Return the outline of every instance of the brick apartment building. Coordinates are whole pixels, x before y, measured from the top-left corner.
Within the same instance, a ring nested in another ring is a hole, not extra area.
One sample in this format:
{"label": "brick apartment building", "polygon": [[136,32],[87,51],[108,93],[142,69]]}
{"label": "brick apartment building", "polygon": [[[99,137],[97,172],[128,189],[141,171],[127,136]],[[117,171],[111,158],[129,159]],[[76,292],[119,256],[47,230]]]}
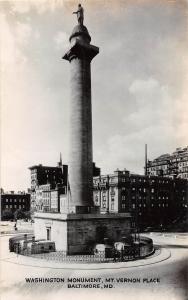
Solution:
{"label": "brick apartment building", "polygon": [[29,212],[30,210],[30,194],[25,192],[21,192],[15,193],[14,191],[6,192],[4,192],[1,188],[1,202],[0,200],[1,206],[1,220],[7,220],[14,219],[14,213],[18,210],[20,210],[24,212]]}
{"label": "brick apartment building", "polygon": [[31,172],[31,207],[37,210],[42,210],[49,211],[50,205],[50,197],[51,190],[55,189],[58,185],[60,185],[67,186],[68,166],[62,164],[62,159],[60,154],[60,161],[58,162],[56,167],[46,166],[41,165],[43,164],[35,165],[29,168]]}
{"label": "brick apartment building", "polygon": [[126,170],[121,171],[117,170],[113,174],[94,177],[93,182],[93,196],[95,205],[100,208],[101,213],[105,213],[130,212],[136,218],[140,228],[145,228],[148,226],[165,226],[186,214],[188,202],[188,187],[186,179],[174,178],[176,179],[159,176],[149,176],[133,174]]}
{"label": "brick apartment building", "polygon": [[164,154],[153,160],[148,160],[147,163],[147,174],[150,175],[157,176],[157,175],[174,178],[175,177],[179,178],[186,179],[188,180],[188,146],[184,148],[177,148],[176,151],[171,154]]}

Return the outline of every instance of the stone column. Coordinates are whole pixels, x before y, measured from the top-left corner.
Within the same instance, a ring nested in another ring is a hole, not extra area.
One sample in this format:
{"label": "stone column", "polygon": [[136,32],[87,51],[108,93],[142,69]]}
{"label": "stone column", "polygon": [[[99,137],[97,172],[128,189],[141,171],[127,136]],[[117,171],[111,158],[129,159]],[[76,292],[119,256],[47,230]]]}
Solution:
{"label": "stone column", "polygon": [[71,70],[71,78],[70,82],[71,88],[71,102],[70,109],[71,107],[70,126],[70,150],[69,173],[69,177],[70,191],[71,191],[69,204],[71,210],[82,213],[88,211],[93,205],[93,168],[92,164],[93,160],[92,145],[92,115],[91,92],[91,75],[90,64],[93,57],[97,55],[100,49],[90,44],[90,37],[86,27],[82,25],[76,25],[70,38],[71,46],[70,50],[62,57],[70,62]]}

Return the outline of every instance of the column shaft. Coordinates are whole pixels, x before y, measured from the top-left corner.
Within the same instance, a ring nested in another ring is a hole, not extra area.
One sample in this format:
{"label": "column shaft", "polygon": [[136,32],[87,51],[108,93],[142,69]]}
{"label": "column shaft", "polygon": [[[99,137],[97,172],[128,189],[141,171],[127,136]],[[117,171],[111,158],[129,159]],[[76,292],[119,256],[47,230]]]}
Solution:
{"label": "column shaft", "polygon": [[92,185],[93,177],[92,160],[93,162],[92,145],[92,119],[91,96],[91,83],[90,60],[85,57],[77,58],[79,57],[74,57],[71,61],[71,99],[70,138],[70,151],[69,174],[69,178],[71,193],[71,206],[93,206]]}

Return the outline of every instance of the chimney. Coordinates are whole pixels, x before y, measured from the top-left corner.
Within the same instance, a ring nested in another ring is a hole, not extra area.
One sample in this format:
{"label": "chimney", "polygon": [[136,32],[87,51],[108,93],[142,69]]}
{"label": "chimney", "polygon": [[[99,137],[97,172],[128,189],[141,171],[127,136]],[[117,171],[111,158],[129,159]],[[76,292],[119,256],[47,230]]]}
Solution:
{"label": "chimney", "polygon": [[149,175],[148,174],[147,169],[147,144],[145,144],[145,176]]}

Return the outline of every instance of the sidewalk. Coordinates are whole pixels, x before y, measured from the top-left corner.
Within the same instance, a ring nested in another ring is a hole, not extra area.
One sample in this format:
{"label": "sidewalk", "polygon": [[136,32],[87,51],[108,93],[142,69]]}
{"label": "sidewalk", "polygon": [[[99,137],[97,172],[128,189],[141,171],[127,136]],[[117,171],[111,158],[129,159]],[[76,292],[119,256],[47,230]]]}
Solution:
{"label": "sidewalk", "polygon": [[13,234],[28,233],[33,233],[34,231],[33,224],[29,222],[26,222],[18,220],[17,223],[17,230],[15,230],[15,226],[14,228],[15,222],[5,221],[0,221],[0,234],[1,236],[9,234]]}

